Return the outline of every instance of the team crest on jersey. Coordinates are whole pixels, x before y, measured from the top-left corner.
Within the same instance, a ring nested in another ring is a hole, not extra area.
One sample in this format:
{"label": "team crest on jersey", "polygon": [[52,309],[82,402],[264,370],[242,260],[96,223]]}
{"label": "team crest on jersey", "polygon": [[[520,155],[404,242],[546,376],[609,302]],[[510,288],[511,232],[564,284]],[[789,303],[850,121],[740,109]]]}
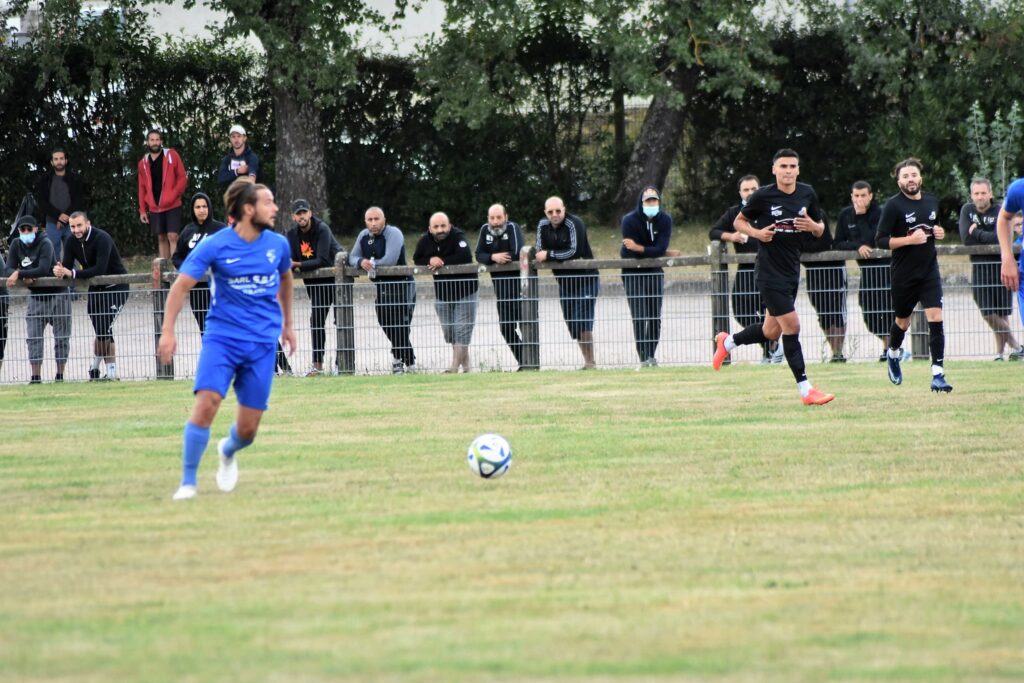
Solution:
{"label": "team crest on jersey", "polygon": [[266,253],[267,258],[270,263],[274,263],[276,259],[276,249],[269,249]]}
{"label": "team crest on jersey", "polygon": [[459,242],[459,247],[461,248],[465,248],[468,246],[466,240],[465,242],[464,240]]}
{"label": "team crest on jersey", "polygon": [[485,237],[487,243],[489,244],[493,243],[493,237],[491,234],[487,234]]}
{"label": "team crest on jersey", "polygon": [[934,211],[932,211],[929,215],[928,219],[931,220],[935,220],[936,218],[936,212]]}

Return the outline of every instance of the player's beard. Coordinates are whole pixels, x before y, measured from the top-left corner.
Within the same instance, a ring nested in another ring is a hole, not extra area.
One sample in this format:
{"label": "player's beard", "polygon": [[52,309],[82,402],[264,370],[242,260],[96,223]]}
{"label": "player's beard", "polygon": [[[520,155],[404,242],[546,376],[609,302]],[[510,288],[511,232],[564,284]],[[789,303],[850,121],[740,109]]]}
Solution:
{"label": "player's beard", "polygon": [[905,195],[912,196],[918,194],[921,190],[924,182],[917,182],[909,181],[904,184],[900,184],[900,188]]}

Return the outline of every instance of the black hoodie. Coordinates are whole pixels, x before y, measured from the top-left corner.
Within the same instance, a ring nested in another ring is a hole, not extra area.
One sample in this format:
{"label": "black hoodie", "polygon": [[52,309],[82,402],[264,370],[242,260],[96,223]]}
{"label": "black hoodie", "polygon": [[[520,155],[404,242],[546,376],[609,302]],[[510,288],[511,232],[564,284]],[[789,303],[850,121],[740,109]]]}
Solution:
{"label": "black hoodie", "polygon": [[[209,196],[201,192],[197,192],[192,197],[189,204],[193,217],[193,221],[187,225],[179,236],[175,252],[172,257],[172,261],[175,267],[179,269],[186,258],[197,245],[206,237],[224,228],[226,224],[213,218],[213,206]],[[194,206],[198,199],[205,199],[209,210],[207,220],[201,223],[195,220]]]}
{"label": "black hoodie", "polygon": [[[35,239],[31,245],[26,245],[19,239],[14,240],[10,245],[6,268],[2,272],[3,278],[10,277],[15,271],[19,271],[19,281],[28,278],[51,277],[55,261],[54,247],[42,232],[37,231]],[[67,287],[48,287],[29,285],[32,295],[50,294],[67,291]]]}
{"label": "black hoodie", "polygon": [[[658,258],[664,256],[670,241],[673,223],[671,216],[661,209],[653,218],[649,218],[644,212],[643,201],[643,193],[651,189],[658,191],[652,186],[646,186],[641,192],[637,202],[637,209],[623,216],[621,220],[621,232],[624,239],[629,238],[645,248],[642,254],[629,250],[623,245],[620,249],[620,257],[625,258]],[[624,272],[641,272],[646,271],[661,272],[660,267],[650,269],[624,269]],[[660,203],[661,199],[659,191],[658,196]]]}

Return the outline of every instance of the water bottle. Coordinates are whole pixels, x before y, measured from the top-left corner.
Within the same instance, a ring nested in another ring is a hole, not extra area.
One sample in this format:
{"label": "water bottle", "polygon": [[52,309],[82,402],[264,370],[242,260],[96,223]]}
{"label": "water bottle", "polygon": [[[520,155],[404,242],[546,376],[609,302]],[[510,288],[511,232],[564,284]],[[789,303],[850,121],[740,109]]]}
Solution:
{"label": "water bottle", "polygon": [[376,275],[376,265],[375,258],[371,257],[370,261],[371,267],[367,274],[370,279],[375,279]]}

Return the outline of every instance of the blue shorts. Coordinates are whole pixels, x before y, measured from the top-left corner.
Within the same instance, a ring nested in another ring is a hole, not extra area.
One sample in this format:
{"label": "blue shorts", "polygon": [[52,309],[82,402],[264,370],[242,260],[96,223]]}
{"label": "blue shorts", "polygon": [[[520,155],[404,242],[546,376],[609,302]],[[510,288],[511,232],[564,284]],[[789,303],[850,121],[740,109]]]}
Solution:
{"label": "blue shorts", "polygon": [[268,409],[268,402],[275,370],[276,344],[207,336],[203,338],[193,391],[212,390],[224,398],[233,379],[237,399],[239,404],[248,408],[264,411]]}

